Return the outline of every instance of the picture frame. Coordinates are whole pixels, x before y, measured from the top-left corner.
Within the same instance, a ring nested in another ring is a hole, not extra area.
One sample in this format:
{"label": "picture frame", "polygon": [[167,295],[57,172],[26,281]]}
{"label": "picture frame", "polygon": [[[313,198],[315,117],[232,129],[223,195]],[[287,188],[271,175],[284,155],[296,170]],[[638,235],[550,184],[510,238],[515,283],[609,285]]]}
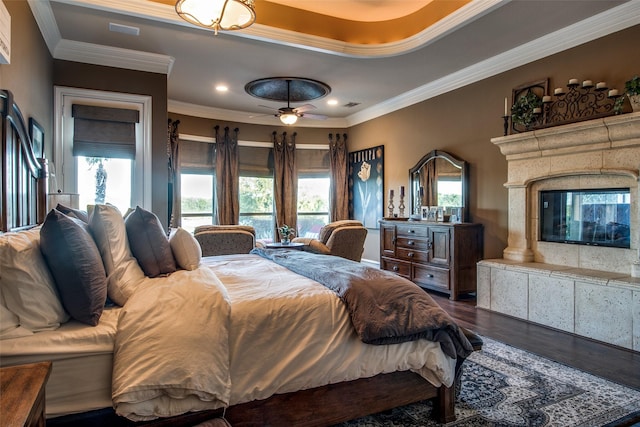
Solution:
{"label": "picture frame", "polygon": [[428,217],[427,220],[430,221],[436,221],[437,217],[437,206],[431,206],[429,209]]}
{"label": "picture frame", "polygon": [[384,145],[373,147],[349,153],[348,164],[349,218],[361,221],[366,228],[375,229],[381,228],[378,221],[384,217]]}
{"label": "picture frame", "polygon": [[421,211],[420,209],[421,215],[421,219],[424,220],[428,220],[429,216],[430,209],[429,206],[421,206]]}
{"label": "picture frame", "polygon": [[44,158],[44,128],[33,118],[29,118],[29,135],[32,142],[32,148],[36,158]]}
{"label": "picture frame", "polygon": [[437,206],[436,209],[436,220],[440,222],[444,221],[444,207],[440,206]]}

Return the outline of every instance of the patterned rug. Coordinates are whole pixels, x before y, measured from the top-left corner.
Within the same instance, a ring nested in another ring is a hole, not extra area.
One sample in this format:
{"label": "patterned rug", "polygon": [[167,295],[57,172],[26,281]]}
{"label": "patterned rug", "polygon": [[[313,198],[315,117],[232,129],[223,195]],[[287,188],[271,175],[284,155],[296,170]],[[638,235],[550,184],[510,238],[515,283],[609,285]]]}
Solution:
{"label": "patterned rug", "polygon": [[[520,426],[533,427],[546,426],[569,427],[616,427],[640,425],[640,391],[628,388],[521,350],[483,337],[483,350],[472,354],[464,364],[462,387],[456,403],[457,420],[445,426]],[[438,426],[443,425],[431,420],[432,402],[421,402],[341,424],[340,427],[409,426]]]}

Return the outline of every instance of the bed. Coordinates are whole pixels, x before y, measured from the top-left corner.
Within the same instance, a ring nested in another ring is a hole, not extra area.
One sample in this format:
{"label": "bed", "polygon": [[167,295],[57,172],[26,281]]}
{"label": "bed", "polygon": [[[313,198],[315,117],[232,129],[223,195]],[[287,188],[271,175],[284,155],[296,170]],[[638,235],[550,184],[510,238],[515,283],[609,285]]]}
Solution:
{"label": "bed", "polygon": [[[205,257],[194,263],[194,248],[177,250],[169,240],[177,267],[171,273],[149,274],[142,256],[121,258],[126,240],[121,222],[109,208],[96,206],[87,229],[103,215],[119,232],[111,230],[102,241],[96,229],[91,228],[105,272],[105,291],[115,303],[100,306],[98,318],[71,309],[50,251],[52,212],[46,212],[46,160],[35,159],[21,114],[9,91],[0,91],[2,114],[2,174],[0,251],[13,250],[21,259],[10,265],[15,255],[4,256],[0,272],[3,324],[0,365],[5,366],[47,360],[54,362],[46,393],[47,418],[62,425],[83,424],[92,413],[113,416],[114,408],[123,426],[136,423],[159,425],[190,425],[223,415],[232,425],[329,425],[425,399],[433,399],[436,416],[442,423],[454,420],[455,377],[471,347],[458,325],[447,323],[447,336],[455,339],[457,356],[439,340],[414,339],[386,344],[368,344],[354,326],[354,311],[339,291],[273,261],[274,252]],[[27,259],[31,268],[19,271],[22,279],[8,284],[4,278]],[[405,280],[373,268],[371,274],[382,274],[382,281]],[[106,258],[104,240],[117,247]],[[56,210],[56,220],[67,225],[69,218]],[[183,234],[176,242],[188,246],[188,237]],[[55,286],[41,286],[49,279]],[[278,251],[278,256],[287,258],[286,252]],[[82,223],[74,216],[73,224]]]}

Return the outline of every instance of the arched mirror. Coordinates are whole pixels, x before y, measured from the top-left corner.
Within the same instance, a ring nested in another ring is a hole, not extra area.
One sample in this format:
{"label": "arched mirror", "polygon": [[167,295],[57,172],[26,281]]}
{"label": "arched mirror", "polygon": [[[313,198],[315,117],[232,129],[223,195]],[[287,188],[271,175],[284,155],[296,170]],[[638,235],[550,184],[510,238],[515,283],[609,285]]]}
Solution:
{"label": "arched mirror", "polygon": [[446,152],[438,150],[433,150],[422,158],[409,172],[410,176],[410,194],[412,218],[419,219],[436,219],[426,215],[424,207],[432,207],[431,214],[432,216],[436,207],[442,207],[444,219],[456,222],[464,222],[468,220],[468,166],[466,162]]}

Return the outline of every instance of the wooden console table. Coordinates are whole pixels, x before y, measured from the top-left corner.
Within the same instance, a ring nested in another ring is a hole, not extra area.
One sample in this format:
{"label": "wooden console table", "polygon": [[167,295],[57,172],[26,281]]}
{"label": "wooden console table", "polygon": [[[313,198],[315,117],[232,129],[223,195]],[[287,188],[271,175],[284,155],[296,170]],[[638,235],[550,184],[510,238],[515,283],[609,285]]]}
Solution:
{"label": "wooden console table", "polygon": [[40,362],[36,363],[0,368],[0,410],[2,425],[11,426],[45,427],[46,423],[45,414],[45,387],[51,371],[51,362]]}

